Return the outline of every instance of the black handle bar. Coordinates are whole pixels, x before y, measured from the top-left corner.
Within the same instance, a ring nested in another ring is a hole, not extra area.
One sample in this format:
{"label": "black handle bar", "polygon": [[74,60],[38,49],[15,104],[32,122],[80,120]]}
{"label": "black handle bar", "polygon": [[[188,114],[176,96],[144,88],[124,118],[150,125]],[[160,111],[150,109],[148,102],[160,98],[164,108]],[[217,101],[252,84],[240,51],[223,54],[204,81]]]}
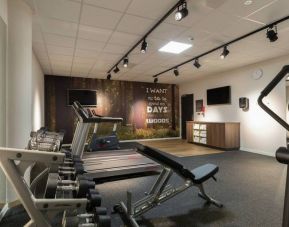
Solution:
{"label": "black handle bar", "polygon": [[275,120],[280,124],[288,131],[289,131],[289,125],[281,118],[267,106],[263,103],[263,98],[267,96],[277,85],[289,72],[289,65],[285,65],[282,69],[276,76],[264,89],[261,93],[258,99],[258,103],[261,108],[267,113]]}

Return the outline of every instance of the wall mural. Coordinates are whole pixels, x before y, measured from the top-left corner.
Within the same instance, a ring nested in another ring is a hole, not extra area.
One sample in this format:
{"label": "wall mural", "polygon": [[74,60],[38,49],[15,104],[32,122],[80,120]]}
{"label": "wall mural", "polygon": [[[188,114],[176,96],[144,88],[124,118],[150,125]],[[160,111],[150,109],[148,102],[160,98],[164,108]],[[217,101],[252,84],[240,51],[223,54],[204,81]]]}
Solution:
{"label": "wall mural", "polygon": [[[45,76],[45,123],[48,128],[55,131],[62,130],[66,131],[65,143],[71,142],[76,123],[76,119],[72,107],[67,105],[67,89],[92,89],[97,90],[97,106],[95,110],[100,116],[123,117],[123,122],[117,129],[118,136],[121,140],[142,139],[162,138],[179,136],[179,91],[177,85],[122,81],[111,81],[99,79],[52,76]],[[112,129],[112,124],[104,123],[99,126],[99,135],[105,135],[110,133]]]}

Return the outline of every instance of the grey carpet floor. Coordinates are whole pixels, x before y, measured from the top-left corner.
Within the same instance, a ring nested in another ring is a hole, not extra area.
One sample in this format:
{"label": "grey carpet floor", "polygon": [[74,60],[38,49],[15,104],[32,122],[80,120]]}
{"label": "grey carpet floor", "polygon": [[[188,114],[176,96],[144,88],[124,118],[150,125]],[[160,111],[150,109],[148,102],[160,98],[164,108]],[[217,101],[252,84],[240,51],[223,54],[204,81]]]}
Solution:
{"label": "grey carpet floor", "polygon": [[[186,166],[191,169],[206,163],[213,163],[219,165],[220,170],[217,176],[217,182],[210,180],[205,183],[205,190],[214,198],[221,201],[224,205],[222,209],[212,206],[207,206],[202,199],[197,196],[197,188],[192,188],[182,193],[170,200],[150,211],[138,220],[139,226],[154,227],[204,227],[202,226],[220,227],[281,227],[283,200],[285,185],[285,179],[286,167],[280,164],[273,158],[255,154],[239,151],[232,151],[219,154],[180,158],[175,158]],[[113,205],[126,198],[126,191],[129,190],[133,193],[135,199],[141,198],[150,188],[157,176],[142,177],[111,182],[104,183],[97,186],[103,197],[103,205],[111,209]],[[0,226],[23,226],[27,219],[27,215],[20,212],[19,215],[12,211],[12,216],[8,215],[3,221]],[[124,226],[118,214],[112,214],[112,227]],[[177,175],[172,178],[172,184],[177,184],[182,182]]]}

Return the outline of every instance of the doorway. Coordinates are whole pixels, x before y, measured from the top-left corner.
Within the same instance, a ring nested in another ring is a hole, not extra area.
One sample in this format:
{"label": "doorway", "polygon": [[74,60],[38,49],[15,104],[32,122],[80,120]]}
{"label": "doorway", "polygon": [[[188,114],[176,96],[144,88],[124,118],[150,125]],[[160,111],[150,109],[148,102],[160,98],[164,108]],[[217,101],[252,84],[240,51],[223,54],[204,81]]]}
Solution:
{"label": "doorway", "polygon": [[186,139],[186,121],[193,121],[194,119],[194,95],[192,94],[181,95],[181,115],[182,123],[181,121],[182,126],[182,130],[181,135],[182,133],[182,139]]}

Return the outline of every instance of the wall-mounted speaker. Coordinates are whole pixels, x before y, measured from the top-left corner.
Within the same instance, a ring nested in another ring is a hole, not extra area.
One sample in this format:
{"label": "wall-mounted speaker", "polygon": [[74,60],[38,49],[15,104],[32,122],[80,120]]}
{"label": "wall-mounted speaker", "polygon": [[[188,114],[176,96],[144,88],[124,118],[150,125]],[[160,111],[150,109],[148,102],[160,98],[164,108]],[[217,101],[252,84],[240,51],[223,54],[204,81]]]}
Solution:
{"label": "wall-mounted speaker", "polygon": [[240,97],[239,100],[239,107],[245,111],[247,111],[249,108],[249,99],[245,97]]}

